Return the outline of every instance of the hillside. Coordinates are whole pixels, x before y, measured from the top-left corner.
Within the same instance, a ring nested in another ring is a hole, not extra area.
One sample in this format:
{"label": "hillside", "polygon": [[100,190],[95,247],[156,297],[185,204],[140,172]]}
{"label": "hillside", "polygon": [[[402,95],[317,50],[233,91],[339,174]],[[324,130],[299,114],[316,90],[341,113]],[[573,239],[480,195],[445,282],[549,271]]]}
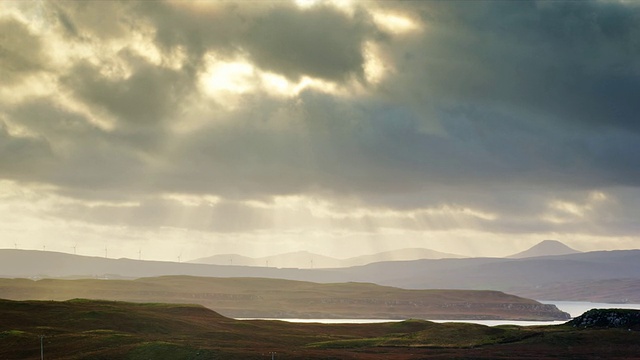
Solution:
{"label": "hillside", "polygon": [[[5,249],[0,251],[0,277],[19,278],[134,278],[170,275],[184,275],[210,277],[258,277],[308,281],[321,283],[354,282],[367,282],[409,289],[457,289],[496,290],[523,296],[544,300],[564,300],[587,301],[598,298],[605,299],[609,302],[640,302],[640,288],[632,283],[628,286],[621,285],[623,281],[634,281],[640,279],[640,250],[601,251],[553,256],[534,257],[518,259],[502,258],[427,259],[408,261],[390,261],[338,269],[280,269],[273,267],[257,267],[230,265],[215,265],[91,257],[52,252]],[[566,297],[562,290],[563,286],[574,289],[572,297]],[[582,288],[578,289],[575,284],[581,284]]]}
{"label": "hillside", "polygon": [[35,281],[24,279],[0,279],[0,297],[15,300],[66,300],[74,298],[82,298],[139,302],[196,303],[214,310],[226,316],[238,317],[291,318],[344,318],[399,319],[415,318],[428,319],[480,319],[563,320],[568,318],[568,314],[559,311],[555,306],[542,304],[535,301],[494,291],[448,290],[407,290],[366,283],[344,283],[322,284],[297,281],[257,278],[212,278],[172,276],[131,280],[100,280],[90,279],[74,280],[46,279]]}
{"label": "hillside", "polygon": [[525,258],[534,257],[549,256],[564,255],[580,253],[580,252],[566,245],[561,242],[554,240],[545,240],[524,251],[508,256],[508,258]]}
{"label": "hillside", "polygon": [[569,358],[590,359],[634,359],[640,351],[637,332],[617,329],[582,329],[571,326],[516,327],[512,326],[493,327],[471,324],[440,324],[419,320],[374,324],[299,324],[276,321],[242,321],[226,318],[204,307],[193,305],[143,304],[75,299],[64,302],[12,301],[0,300],[0,359],[35,359],[40,357],[42,335],[42,350],[45,359],[71,360],[144,359],[164,360],[195,359],[360,359],[364,360],[383,359],[390,360],[471,358],[476,359],[565,359]]}
{"label": "hillside", "polygon": [[115,259],[100,257],[93,257],[46,251],[5,249],[0,249],[0,277],[41,278],[56,278],[65,277],[88,278],[132,278],[177,275],[231,277],[260,277],[325,282],[334,282],[345,281],[344,274],[337,270],[323,269],[281,269],[271,266],[256,267],[231,265],[217,265],[126,259]]}
{"label": "hillside", "polygon": [[425,259],[435,259],[458,258],[464,258],[464,256],[453,254],[440,252],[428,249],[420,248],[407,248],[409,249],[404,249],[389,251],[349,258],[342,261],[342,267],[359,266],[377,262],[396,261],[407,261]]}
{"label": "hillside", "polygon": [[388,261],[400,261],[424,259],[462,258],[463,256],[436,251],[422,248],[409,248],[383,252],[344,259],[338,259],[303,251],[289,253],[264,257],[255,258],[234,254],[223,254],[200,258],[189,261],[189,263],[193,263],[219,265],[238,265],[249,266],[289,268],[313,269],[326,268],[340,268],[364,265],[377,262]]}
{"label": "hillside", "polygon": [[[640,286],[626,287],[620,298],[614,299],[611,295],[619,292],[619,279],[640,279],[640,250],[625,250],[623,251],[603,251],[554,256],[517,259],[491,258],[424,260],[401,262],[379,263],[345,269],[345,278],[361,281],[373,281],[379,284],[412,289],[438,288],[445,289],[493,289],[524,296],[530,296],[540,300],[564,300],[587,301],[595,297],[602,297],[611,302],[632,302],[640,300]],[[579,282],[584,286],[581,292],[575,292],[572,298],[558,298],[562,293],[561,289],[566,284],[571,285]]]}
{"label": "hillside", "polygon": [[547,284],[534,287],[512,287],[511,290],[522,296],[535,299],[550,299],[562,301],[572,301],[579,300],[591,302],[610,303],[614,304],[619,303],[625,303],[640,304],[640,278],[624,278],[622,279],[592,280],[582,280],[562,282]]}
{"label": "hillside", "polygon": [[302,268],[306,269],[315,268],[333,268],[342,267],[341,260],[334,258],[303,251],[294,252],[264,257],[253,258],[236,254],[223,254],[200,258],[189,261],[191,263],[221,265],[236,265],[260,267],[293,268]]}

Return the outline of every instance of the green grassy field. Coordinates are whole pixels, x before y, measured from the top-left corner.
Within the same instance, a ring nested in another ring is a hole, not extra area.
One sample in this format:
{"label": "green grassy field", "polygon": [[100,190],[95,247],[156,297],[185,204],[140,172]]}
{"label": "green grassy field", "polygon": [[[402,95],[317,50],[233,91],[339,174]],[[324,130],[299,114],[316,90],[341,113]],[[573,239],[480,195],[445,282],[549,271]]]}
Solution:
{"label": "green grassy field", "polygon": [[298,324],[268,320],[241,321],[227,318],[199,305],[112,302],[91,300],[49,301],[16,301],[0,300],[0,359],[19,359],[38,358],[40,353],[40,335],[44,335],[45,358],[58,359],[270,359],[270,352],[276,352],[278,359],[569,359],[634,359],[640,352],[640,332],[623,329],[581,329],[569,325],[530,327],[505,326],[495,327],[458,323],[440,324],[422,320],[372,324]]}

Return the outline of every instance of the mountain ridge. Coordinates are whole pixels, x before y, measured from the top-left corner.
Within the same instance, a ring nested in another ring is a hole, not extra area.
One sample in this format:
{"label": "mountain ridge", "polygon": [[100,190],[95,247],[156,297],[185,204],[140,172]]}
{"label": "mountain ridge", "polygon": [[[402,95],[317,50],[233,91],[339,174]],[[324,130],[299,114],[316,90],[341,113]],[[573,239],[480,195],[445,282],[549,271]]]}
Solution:
{"label": "mountain ridge", "polygon": [[254,258],[237,254],[220,254],[194,259],[187,262],[190,263],[221,265],[266,266],[271,266],[283,268],[298,268],[302,269],[325,268],[340,268],[364,265],[377,262],[386,261],[401,261],[425,259],[456,258],[464,258],[464,256],[450,253],[441,252],[425,248],[405,248],[341,259],[335,258],[306,251],[299,251]]}
{"label": "mountain ridge", "polygon": [[[504,258],[475,258],[397,261],[382,262],[345,268],[323,269],[280,269],[273,267],[256,267],[232,265],[214,265],[93,257],[35,250],[0,249],[0,277],[17,278],[136,278],[169,275],[183,275],[213,277],[257,277],[309,281],[320,283],[352,282],[367,282],[408,289],[461,289],[496,290],[541,300],[589,301],[596,299],[601,302],[618,303],[640,303],[640,290],[633,279],[640,279],[640,250],[597,251],[564,255],[516,259]],[[571,291],[570,298],[557,289],[578,287],[581,291]]]}

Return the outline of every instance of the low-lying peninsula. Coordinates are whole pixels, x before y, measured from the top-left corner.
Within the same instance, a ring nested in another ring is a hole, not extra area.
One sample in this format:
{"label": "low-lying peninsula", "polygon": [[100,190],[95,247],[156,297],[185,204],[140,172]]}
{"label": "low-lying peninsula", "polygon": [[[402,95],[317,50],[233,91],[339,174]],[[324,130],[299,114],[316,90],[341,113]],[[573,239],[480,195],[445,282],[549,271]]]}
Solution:
{"label": "low-lying peninsula", "polygon": [[27,279],[0,279],[0,298],[15,300],[65,300],[80,298],[140,302],[158,302],[200,304],[225,316],[240,318],[284,318],[405,319],[412,318],[436,320],[440,319],[455,320],[472,319],[495,320],[528,320],[541,321],[569,319],[569,315],[554,306],[497,291],[457,290],[409,290],[366,283],[344,283],[324,284],[309,282],[259,278],[221,278],[178,276],[167,276],[132,280],[116,280],[82,279],[75,280],[45,279],[35,281]]}

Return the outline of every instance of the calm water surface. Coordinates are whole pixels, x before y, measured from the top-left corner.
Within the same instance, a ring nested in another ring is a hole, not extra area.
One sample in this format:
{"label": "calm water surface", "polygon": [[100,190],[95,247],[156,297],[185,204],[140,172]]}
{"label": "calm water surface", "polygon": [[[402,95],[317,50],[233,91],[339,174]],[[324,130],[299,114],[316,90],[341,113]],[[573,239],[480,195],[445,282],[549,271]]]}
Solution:
{"label": "calm water surface", "polygon": [[[586,302],[564,301],[540,301],[541,303],[556,305],[560,310],[568,313],[573,317],[578,316],[591,309],[598,308],[602,309],[611,308],[636,309],[640,310],[640,304],[615,304]],[[378,323],[389,322],[398,322],[403,320],[375,319],[290,319],[244,318],[239,318],[239,320],[277,320],[298,323],[314,323],[337,324],[341,323],[356,324]],[[521,321],[499,320],[430,320],[435,322],[442,323],[451,322],[480,324],[489,326],[504,325],[517,325],[521,326],[540,325],[555,325],[564,323],[566,321]]]}

